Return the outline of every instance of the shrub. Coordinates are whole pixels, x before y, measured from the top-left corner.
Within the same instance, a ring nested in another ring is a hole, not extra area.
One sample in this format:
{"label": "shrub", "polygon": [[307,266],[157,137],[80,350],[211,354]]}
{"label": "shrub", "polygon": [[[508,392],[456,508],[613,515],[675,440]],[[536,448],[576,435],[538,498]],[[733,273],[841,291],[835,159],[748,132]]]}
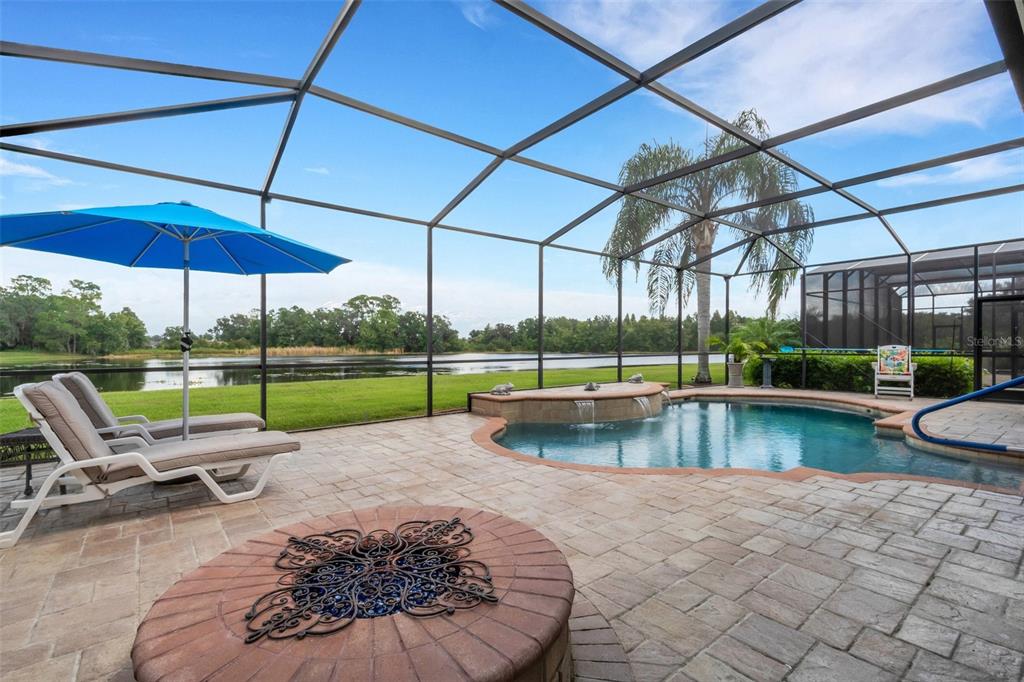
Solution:
{"label": "shrub", "polygon": [[921,395],[936,397],[953,397],[973,390],[973,361],[962,357],[932,357],[918,359],[918,369],[915,375],[915,391]]}
{"label": "shrub", "polygon": [[[873,372],[871,366],[874,356],[863,356],[820,354],[807,354],[807,389],[871,393],[873,389]],[[951,397],[972,391],[973,379],[973,365],[969,359],[961,357],[926,357],[918,356],[913,359],[918,365],[915,374],[915,393],[922,396],[939,397]],[[801,356],[796,353],[775,356],[772,384],[782,388],[799,388],[801,384]],[[745,367],[745,381],[759,386],[762,374],[762,357],[750,357]]]}

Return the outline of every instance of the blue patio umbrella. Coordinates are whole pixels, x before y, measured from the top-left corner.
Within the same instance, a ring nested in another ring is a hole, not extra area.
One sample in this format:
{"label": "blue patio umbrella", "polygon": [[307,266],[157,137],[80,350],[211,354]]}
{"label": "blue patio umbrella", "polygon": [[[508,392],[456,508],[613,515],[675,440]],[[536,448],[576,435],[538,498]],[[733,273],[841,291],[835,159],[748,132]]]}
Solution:
{"label": "blue patio umbrella", "polygon": [[134,267],[182,269],[184,274],[183,332],[181,343],[183,355],[183,440],[188,438],[189,353],[192,343],[189,321],[189,271],[193,270],[247,275],[283,273],[327,273],[348,260],[294,240],[185,202],[180,202],[0,216],[0,245],[75,256]]}

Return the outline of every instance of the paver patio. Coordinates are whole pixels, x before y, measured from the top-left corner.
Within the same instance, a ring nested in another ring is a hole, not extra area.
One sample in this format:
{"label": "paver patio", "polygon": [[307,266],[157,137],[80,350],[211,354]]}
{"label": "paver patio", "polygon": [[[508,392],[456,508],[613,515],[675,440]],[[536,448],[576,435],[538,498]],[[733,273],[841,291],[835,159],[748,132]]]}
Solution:
{"label": "paver patio", "polygon": [[[34,521],[19,545],[0,556],[0,672],[5,680],[131,679],[129,652],[137,625],[153,601],[183,573],[245,539],[292,522],[345,509],[390,503],[470,506],[488,509],[522,520],[554,540],[570,560],[578,589],[612,624],[628,655],[629,667],[597,655],[581,669],[587,679],[686,680],[759,680],[1020,679],[1024,657],[1024,508],[1021,497],[940,484],[893,480],[861,484],[821,476],[798,482],[756,476],[640,475],[579,471],[508,459],[472,444],[470,435],[484,420],[465,414],[302,433],[303,451],[277,473],[262,498],[234,505],[219,505],[195,484],[141,488],[103,502],[54,510]],[[2,493],[9,501],[22,482],[6,479]]]}

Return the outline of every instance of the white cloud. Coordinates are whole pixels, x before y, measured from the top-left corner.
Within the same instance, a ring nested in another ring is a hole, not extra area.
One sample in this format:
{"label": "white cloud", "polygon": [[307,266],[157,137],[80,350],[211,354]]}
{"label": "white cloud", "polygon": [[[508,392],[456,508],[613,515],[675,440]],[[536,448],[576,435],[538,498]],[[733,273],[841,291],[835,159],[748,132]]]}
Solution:
{"label": "white cloud", "polygon": [[37,166],[15,162],[3,156],[0,156],[0,176],[23,178],[39,182],[46,185],[57,186],[62,186],[72,184],[71,180],[53,174]]}
{"label": "white cloud", "polygon": [[[946,2],[927,4],[916,2],[805,2],[784,12],[665,77],[665,83],[728,119],[744,108],[755,107],[778,134],[950,76],[985,63],[992,57],[979,47],[982,41],[994,43],[982,3]],[[577,1],[554,4],[546,8],[571,28],[643,69],[730,20],[725,4],[703,2],[687,4],[684,12],[678,4],[645,0],[602,0],[596,3]],[[941,106],[934,98],[845,127],[842,131],[905,132],[921,134],[941,124],[953,122],[981,125],[1009,102],[1009,79],[998,77],[942,97]]]}
{"label": "white cloud", "polygon": [[482,0],[458,0],[457,4],[464,18],[470,23],[480,29],[485,30],[494,22],[493,8],[490,2]]}
{"label": "white cloud", "polygon": [[880,181],[876,184],[886,187],[904,187],[934,185],[952,185],[976,183],[1014,177],[1019,182],[1024,176],[1024,155],[1018,153],[1012,156],[989,156],[951,164],[934,171],[917,173],[895,177]]}
{"label": "white cloud", "polygon": [[48,150],[52,148],[52,143],[48,138],[28,137],[21,137],[17,138],[17,144],[41,150]]}
{"label": "white cloud", "polygon": [[557,20],[602,47],[615,53],[636,68],[644,69],[684,47],[722,23],[720,6],[713,2],[691,2],[684,7],[679,4],[657,0],[572,0],[565,2],[553,2],[544,8]]}
{"label": "white cloud", "polygon": [[316,166],[312,167],[308,167],[304,168],[305,171],[311,173],[321,175],[330,175],[330,169],[326,167],[322,166]]}

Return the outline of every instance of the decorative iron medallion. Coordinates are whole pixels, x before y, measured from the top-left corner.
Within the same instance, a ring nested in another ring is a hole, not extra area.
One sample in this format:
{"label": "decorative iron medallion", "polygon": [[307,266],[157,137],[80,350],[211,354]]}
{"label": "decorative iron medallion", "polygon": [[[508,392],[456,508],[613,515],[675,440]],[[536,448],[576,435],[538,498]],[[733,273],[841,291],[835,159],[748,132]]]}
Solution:
{"label": "decorative iron medallion", "polygon": [[347,529],[298,538],[292,536],[275,563],[276,567],[289,572],[278,580],[279,588],[258,598],[246,614],[247,644],[265,637],[275,639],[331,634],[344,628],[358,618],[374,618],[401,612],[414,616],[427,617],[473,607],[484,601],[497,602],[488,567],[481,562],[468,559],[473,535],[458,517],[449,520],[413,521],[400,524],[392,531],[378,529],[365,534],[357,530]]}

